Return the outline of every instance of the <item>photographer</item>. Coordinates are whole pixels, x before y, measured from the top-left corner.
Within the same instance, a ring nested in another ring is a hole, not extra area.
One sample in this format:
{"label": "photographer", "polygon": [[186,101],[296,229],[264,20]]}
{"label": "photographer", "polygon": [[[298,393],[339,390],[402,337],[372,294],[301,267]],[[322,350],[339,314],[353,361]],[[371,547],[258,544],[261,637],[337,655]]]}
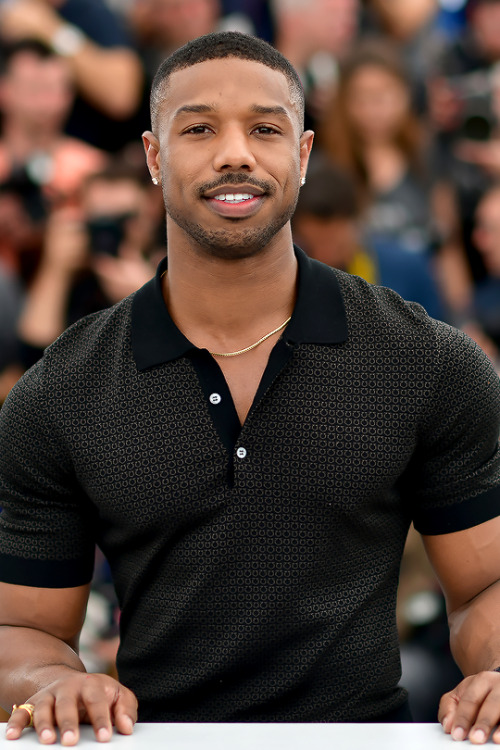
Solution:
{"label": "photographer", "polygon": [[129,167],[112,164],[105,170],[88,178],[83,188],[81,207],[67,207],[53,212],[48,221],[42,260],[29,292],[19,328],[23,366],[29,368],[41,355],[43,350],[69,325],[83,316],[113,304],[139,287],[152,274],[152,266],[145,254],[150,251],[155,239],[155,216],[151,213],[149,193],[141,178]]}
{"label": "photographer", "polygon": [[[467,7],[468,24],[465,30],[446,50],[437,64],[429,83],[429,108],[434,135],[434,155],[433,162],[436,176],[453,199],[468,262],[471,281],[475,283],[485,275],[484,265],[471,240],[474,213],[478,200],[500,169],[498,86],[498,74],[500,62],[500,0],[469,0]],[[471,302],[464,299],[464,308]]]}

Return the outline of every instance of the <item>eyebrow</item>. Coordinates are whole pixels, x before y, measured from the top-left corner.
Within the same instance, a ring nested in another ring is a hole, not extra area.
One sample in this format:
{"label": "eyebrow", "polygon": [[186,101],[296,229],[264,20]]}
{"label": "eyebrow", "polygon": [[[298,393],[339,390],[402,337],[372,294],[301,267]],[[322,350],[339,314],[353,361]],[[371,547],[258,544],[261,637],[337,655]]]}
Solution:
{"label": "eyebrow", "polygon": [[[184,114],[203,114],[217,111],[216,105],[202,104],[192,104],[190,105],[184,105],[177,110],[174,115],[174,119]],[[289,112],[283,107],[279,105],[267,106],[254,104],[250,108],[253,113],[264,115],[271,115],[290,118]]]}
{"label": "eyebrow", "polygon": [[201,114],[210,112],[214,112],[216,110],[215,106],[204,104],[194,104],[190,105],[185,105],[179,108],[174,115],[174,119],[186,113],[197,114]]}

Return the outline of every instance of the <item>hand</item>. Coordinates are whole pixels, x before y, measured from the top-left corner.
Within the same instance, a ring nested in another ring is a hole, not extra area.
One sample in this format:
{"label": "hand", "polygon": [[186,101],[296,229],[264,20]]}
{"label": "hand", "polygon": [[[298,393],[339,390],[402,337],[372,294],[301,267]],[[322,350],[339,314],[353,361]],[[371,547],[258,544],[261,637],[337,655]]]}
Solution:
{"label": "hand", "polygon": [[132,249],[121,249],[118,258],[104,255],[97,255],[93,258],[92,267],[106,296],[112,303],[116,303],[136,290],[149,281],[154,273],[154,267],[137,252]]}
{"label": "hand", "polygon": [[483,169],[491,175],[497,178],[500,174],[500,140],[497,136],[486,141],[482,142],[463,139],[456,144],[455,151],[455,155],[463,161],[471,163]]}
{"label": "hand", "polygon": [[17,0],[17,2],[2,6],[0,15],[2,36],[9,41],[17,41],[24,38],[34,38],[46,43],[50,43],[50,41],[62,23],[62,19],[50,5],[43,0]]}
{"label": "hand", "polygon": [[[131,691],[109,676],[101,674],[90,674],[72,671],[71,675],[61,678],[50,684],[24,702],[34,705],[33,725],[42,744],[52,744],[57,740],[56,727],[61,732],[61,745],[72,746],[79,741],[79,723],[92,724],[97,741],[104,742],[111,740],[113,724],[121,734],[131,734],[137,718],[137,700]],[[8,740],[18,739],[24,729],[29,723],[28,711],[18,709],[13,712],[7,724],[6,735]]]}
{"label": "hand", "polygon": [[42,262],[43,268],[70,277],[88,264],[88,235],[86,231],[81,213],[76,208],[66,207],[52,212],[47,221]]}
{"label": "hand", "polygon": [[494,730],[492,738],[495,743],[500,744],[500,728],[496,728],[500,721],[500,673],[492,671],[485,671],[465,678],[455,689],[447,693],[442,697],[439,708],[438,718],[447,734],[451,734],[452,738],[456,740],[463,740],[467,738],[474,744],[482,744],[486,742],[490,734]]}

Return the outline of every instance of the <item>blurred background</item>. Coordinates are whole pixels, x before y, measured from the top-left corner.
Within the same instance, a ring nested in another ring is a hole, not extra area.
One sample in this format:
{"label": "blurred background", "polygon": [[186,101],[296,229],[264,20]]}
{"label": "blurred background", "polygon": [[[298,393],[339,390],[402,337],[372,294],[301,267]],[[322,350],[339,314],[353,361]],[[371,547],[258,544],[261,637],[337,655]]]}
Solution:
{"label": "blurred background", "polygon": [[[301,77],[307,97],[306,125],[317,132],[314,152],[293,223],[294,240],[312,257],[390,288],[425,307],[429,314],[465,330],[500,368],[500,0],[0,0],[0,404],[21,374],[41,356],[43,349],[77,318],[115,303],[150,279],[165,251],[165,223],[161,192],[152,187],[142,154],[141,133],[149,128],[148,97],[151,80],[163,57],[194,37],[219,29],[239,30],[266,39],[291,60]],[[411,530],[402,566],[398,616],[402,646],[403,684],[408,687],[415,720],[436,721],[438,697],[461,677],[449,653],[444,601],[417,534]],[[82,640],[82,653],[89,670],[113,672],[119,615],[105,559],[96,551],[96,575]]]}

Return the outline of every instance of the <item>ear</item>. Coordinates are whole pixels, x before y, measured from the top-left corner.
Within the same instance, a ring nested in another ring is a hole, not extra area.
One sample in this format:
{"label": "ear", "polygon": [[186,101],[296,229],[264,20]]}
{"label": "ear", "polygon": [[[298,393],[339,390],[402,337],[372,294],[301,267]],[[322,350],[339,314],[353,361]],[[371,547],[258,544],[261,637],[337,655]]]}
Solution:
{"label": "ear", "polygon": [[314,133],[311,129],[303,132],[300,139],[300,166],[301,176],[305,177],[307,170],[308,163],[313,143],[314,137]]}
{"label": "ear", "polygon": [[146,160],[149,171],[153,180],[155,179],[160,180],[160,167],[161,165],[159,151],[159,142],[156,136],[150,131],[145,131],[142,136],[142,139],[146,155]]}

